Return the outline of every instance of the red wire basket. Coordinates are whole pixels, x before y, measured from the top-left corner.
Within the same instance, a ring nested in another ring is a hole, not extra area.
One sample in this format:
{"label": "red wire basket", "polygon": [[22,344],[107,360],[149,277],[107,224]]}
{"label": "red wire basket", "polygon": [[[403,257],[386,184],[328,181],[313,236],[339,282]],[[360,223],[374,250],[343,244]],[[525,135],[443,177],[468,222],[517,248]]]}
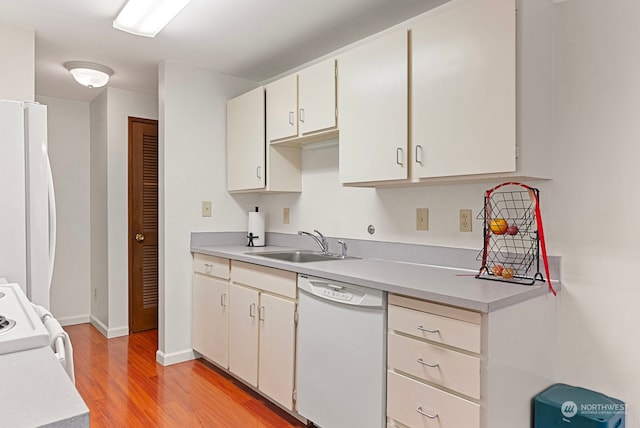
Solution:
{"label": "red wire basket", "polygon": [[[477,218],[483,220],[484,247],[477,259],[482,262],[477,278],[529,285],[533,285],[537,281],[546,281],[540,270],[540,252],[542,248],[545,271],[548,279],[549,275],[539,203],[539,190],[517,182],[507,182],[485,191],[484,208]],[[549,280],[549,288],[555,293]]]}

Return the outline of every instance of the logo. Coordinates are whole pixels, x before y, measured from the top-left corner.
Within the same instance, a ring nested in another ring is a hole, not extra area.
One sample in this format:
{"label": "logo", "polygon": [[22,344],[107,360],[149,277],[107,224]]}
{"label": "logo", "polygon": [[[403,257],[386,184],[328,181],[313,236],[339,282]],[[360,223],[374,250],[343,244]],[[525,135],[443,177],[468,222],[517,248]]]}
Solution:
{"label": "logo", "polygon": [[561,412],[563,416],[567,418],[571,418],[575,416],[578,412],[578,408],[575,402],[571,401],[565,401],[561,406]]}

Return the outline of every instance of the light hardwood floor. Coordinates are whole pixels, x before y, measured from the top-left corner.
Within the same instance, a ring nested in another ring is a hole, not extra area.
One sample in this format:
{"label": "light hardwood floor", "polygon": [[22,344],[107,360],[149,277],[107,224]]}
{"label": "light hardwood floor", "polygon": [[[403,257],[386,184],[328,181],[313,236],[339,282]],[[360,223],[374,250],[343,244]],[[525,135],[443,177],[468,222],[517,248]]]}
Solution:
{"label": "light hardwood floor", "polygon": [[305,427],[302,423],[269,403],[234,379],[202,360],[190,361],[165,367],[155,362],[157,346],[157,329],[124,337],[108,340],[89,324],[64,327],[71,337],[74,351],[76,386],[90,410],[91,427],[159,427],[270,428]]}

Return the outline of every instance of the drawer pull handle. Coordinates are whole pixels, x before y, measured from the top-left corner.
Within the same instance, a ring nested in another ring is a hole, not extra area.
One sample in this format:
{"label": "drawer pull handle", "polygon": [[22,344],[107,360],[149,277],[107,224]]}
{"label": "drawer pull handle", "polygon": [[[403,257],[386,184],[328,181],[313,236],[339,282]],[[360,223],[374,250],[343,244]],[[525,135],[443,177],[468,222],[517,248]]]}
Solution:
{"label": "drawer pull handle", "polygon": [[416,410],[418,413],[431,419],[437,419],[439,414],[431,415],[423,411],[421,406],[419,406]]}
{"label": "drawer pull handle", "polygon": [[417,329],[421,331],[423,331],[429,333],[433,333],[433,334],[441,332],[438,330],[440,329],[429,329],[425,328],[422,326],[418,326]]}
{"label": "drawer pull handle", "polygon": [[428,363],[421,358],[418,358],[417,361],[419,363],[426,366],[433,368],[438,368],[439,366],[439,364],[437,363],[434,364]]}
{"label": "drawer pull handle", "polygon": [[204,266],[208,268],[212,268],[210,267],[214,266],[210,263],[204,263]]}

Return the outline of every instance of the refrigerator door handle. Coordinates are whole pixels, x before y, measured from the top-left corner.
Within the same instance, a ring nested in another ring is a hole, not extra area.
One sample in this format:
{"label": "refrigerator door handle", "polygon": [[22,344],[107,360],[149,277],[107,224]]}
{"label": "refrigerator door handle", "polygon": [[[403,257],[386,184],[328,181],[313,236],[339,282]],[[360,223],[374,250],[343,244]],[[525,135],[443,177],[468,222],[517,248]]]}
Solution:
{"label": "refrigerator door handle", "polygon": [[49,290],[51,287],[55,257],[56,243],[57,236],[56,235],[56,204],[51,165],[48,153],[46,156],[46,165],[48,177],[49,223]]}

